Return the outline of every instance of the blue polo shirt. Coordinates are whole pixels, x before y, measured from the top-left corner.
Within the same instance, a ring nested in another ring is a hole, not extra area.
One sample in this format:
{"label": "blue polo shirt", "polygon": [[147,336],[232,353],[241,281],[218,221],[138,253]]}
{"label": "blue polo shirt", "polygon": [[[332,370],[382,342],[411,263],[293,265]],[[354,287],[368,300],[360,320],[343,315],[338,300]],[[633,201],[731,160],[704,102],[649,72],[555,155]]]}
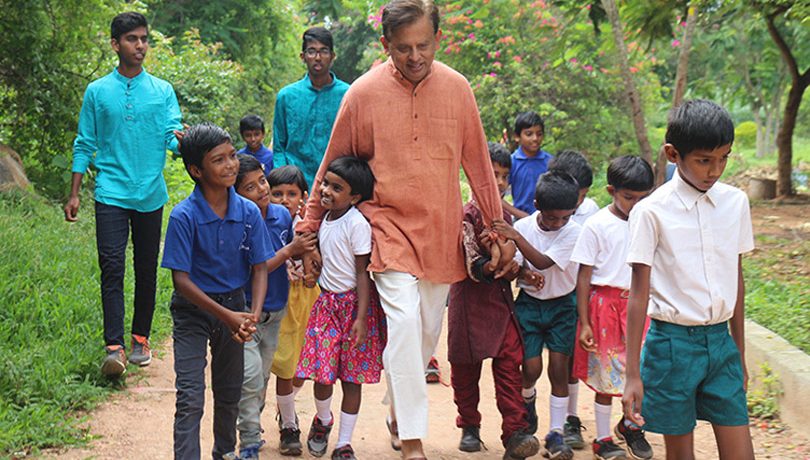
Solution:
{"label": "blue polo shirt", "polygon": [[530,214],[536,211],[534,204],[534,200],[537,182],[540,175],[547,171],[549,161],[554,157],[542,149],[533,157],[528,157],[519,146],[511,155],[512,163],[509,180],[514,206]]}
{"label": "blue polo shirt", "polygon": [[[283,206],[275,204],[269,204],[264,221],[270,240],[272,250],[274,254],[291,241],[292,237],[292,219],[288,210]],[[267,292],[263,306],[263,311],[269,312],[282,310],[287,304],[289,289],[289,281],[287,273],[286,264],[282,265],[268,274]],[[251,297],[251,283],[247,282],[245,289],[246,297],[249,304]]]}
{"label": "blue polo shirt", "polygon": [[78,132],[74,143],[72,172],[84,174],[91,164],[95,165],[97,172],[95,183],[95,200],[105,204],[143,212],[155,211],[168,201],[167,189],[163,175],[167,149],[177,152],[177,142],[173,130],[182,130],[180,109],[172,86],[167,82],[151,75],[144,70],[132,78],[124,77],[116,69],[109,74],[90,83],[86,89],[79,117]]}
{"label": "blue polo shirt", "polygon": [[274,166],[273,159],[273,152],[262,144],[259,149],[255,152],[251,152],[246,145],[236,153],[242,154],[246,154],[250,155],[254,157],[261,163],[262,163],[265,169],[264,171],[266,175],[272,170]]}
{"label": "blue polo shirt", "polygon": [[224,218],[220,218],[210,207],[199,186],[195,186],[191,195],[176,206],[171,212],[165,238],[162,267],[189,273],[191,281],[207,294],[223,294],[245,286],[250,280],[252,265],[264,262],[273,256],[272,246],[259,209],[256,204],[238,195],[231,186],[228,190],[228,208]]}

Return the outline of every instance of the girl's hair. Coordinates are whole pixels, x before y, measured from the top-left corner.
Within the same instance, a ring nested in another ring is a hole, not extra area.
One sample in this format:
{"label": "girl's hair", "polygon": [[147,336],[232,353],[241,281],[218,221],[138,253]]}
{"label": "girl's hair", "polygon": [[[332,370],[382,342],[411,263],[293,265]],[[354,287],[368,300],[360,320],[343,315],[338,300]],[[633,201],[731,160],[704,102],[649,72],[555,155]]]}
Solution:
{"label": "girl's hair", "polygon": [[285,165],[271,170],[267,175],[268,184],[271,188],[280,185],[286,184],[298,186],[302,194],[307,192],[309,188],[305,178],[301,170],[297,167],[293,165]]}
{"label": "girl's hair", "polygon": [[357,203],[370,199],[373,193],[375,178],[371,169],[366,161],[357,157],[351,156],[346,156],[335,159],[331,162],[327,168],[327,172],[332,172],[348,183],[351,188],[351,193],[360,195],[361,200]]}
{"label": "girl's hair", "polygon": [[261,162],[251,155],[245,154],[238,154],[237,157],[239,161],[239,169],[234,187],[234,188],[238,189],[247,174],[254,171],[260,171],[264,172],[264,168]]}
{"label": "girl's hair", "polygon": [[650,191],[654,186],[654,176],[652,168],[646,161],[639,157],[630,155],[627,155],[616,158],[611,161],[607,170],[607,183],[617,189],[625,189],[635,191]]}
{"label": "girl's hair", "polygon": [[562,150],[549,163],[548,170],[558,169],[566,172],[573,176],[577,181],[581,189],[591,187],[593,180],[593,173],[592,168],[583,154],[574,150]]}
{"label": "girl's hair", "polygon": [[557,169],[555,170],[550,170],[540,176],[537,183],[535,196],[536,208],[541,211],[548,210],[576,210],[579,192],[579,185],[574,177],[562,170]]}

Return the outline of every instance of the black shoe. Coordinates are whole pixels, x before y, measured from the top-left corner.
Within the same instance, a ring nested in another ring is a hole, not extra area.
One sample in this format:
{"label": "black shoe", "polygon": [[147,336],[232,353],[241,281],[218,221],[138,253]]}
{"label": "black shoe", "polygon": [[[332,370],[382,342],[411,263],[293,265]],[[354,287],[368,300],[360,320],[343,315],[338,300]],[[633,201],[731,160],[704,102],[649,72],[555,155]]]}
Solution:
{"label": "black shoe", "polygon": [[594,440],[592,445],[594,458],[598,460],[626,460],[626,455],[625,450],[620,447],[613,442],[612,438],[607,438],[602,440]]}
{"label": "black shoe", "polygon": [[643,430],[636,427],[627,427],[623,417],[614,428],[614,432],[618,438],[626,443],[628,453],[633,459],[642,460],[647,460],[653,458],[653,452],[652,448],[645,438]]}
{"label": "black shoe", "polygon": [[476,426],[467,426],[462,428],[462,435],[459,446],[459,450],[466,452],[477,452],[481,450],[480,428]]}
{"label": "black shoe", "polygon": [[562,434],[558,431],[552,430],[545,436],[545,445],[546,453],[543,455],[547,458],[554,460],[570,460],[574,458],[573,450],[567,445],[564,442]]}
{"label": "black shoe", "polygon": [[535,455],[539,452],[540,446],[539,440],[533,435],[521,431],[517,431],[507,440],[506,449],[502,460],[515,460],[524,459]]}
{"label": "black shoe", "polygon": [[300,439],[300,430],[296,427],[288,428],[281,429],[280,434],[279,452],[285,456],[301,456],[303,448]]}
{"label": "black shoe", "polygon": [[538,418],[536,410],[536,394],[528,401],[523,400],[527,413],[526,421],[527,423],[526,433],[531,434],[536,433],[538,426]]}
{"label": "black shoe", "polygon": [[564,426],[563,433],[564,442],[572,448],[579,450],[584,448],[586,444],[580,432],[585,428],[581,425],[581,421],[577,416],[569,415]]}

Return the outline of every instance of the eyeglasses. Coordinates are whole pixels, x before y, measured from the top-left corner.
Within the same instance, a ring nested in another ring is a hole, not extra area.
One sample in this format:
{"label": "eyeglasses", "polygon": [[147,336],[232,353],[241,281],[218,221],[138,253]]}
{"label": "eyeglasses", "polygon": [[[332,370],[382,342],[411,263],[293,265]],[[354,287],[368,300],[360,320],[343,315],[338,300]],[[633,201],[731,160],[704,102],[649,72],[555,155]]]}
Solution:
{"label": "eyeglasses", "polygon": [[309,58],[313,58],[319,55],[323,58],[329,57],[332,53],[332,50],[327,48],[316,49],[314,48],[308,48],[304,51],[304,55]]}

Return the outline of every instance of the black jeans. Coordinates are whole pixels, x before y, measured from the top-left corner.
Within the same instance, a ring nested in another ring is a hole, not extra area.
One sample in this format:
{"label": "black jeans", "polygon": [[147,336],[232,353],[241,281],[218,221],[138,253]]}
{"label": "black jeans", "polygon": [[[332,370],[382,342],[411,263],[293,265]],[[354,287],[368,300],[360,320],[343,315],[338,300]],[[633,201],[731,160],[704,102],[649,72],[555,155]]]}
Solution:
{"label": "black jeans", "polygon": [[[173,319],[174,368],[176,375],[176,408],[174,424],[174,451],[175,459],[200,459],[200,424],[204,408],[206,354],[209,344],[211,349],[211,384],[214,398],[213,426],[214,440],[212,455],[213,460],[220,460],[224,454],[235,451],[236,441],[236,426],[244,369],[243,345],[232,339],[230,330],[218,319],[195,306],[176,292],[172,296],[171,312]],[[245,310],[245,293],[240,289],[227,294],[208,296],[228,309],[241,312]]]}
{"label": "black jeans", "polygon": [[124,298],[123,289],[126,261],[126,252],[130,228],[132,233],[135,279],[134,306],[131,333],[146,337],[150,335],[155,303],[157,265],[161,234],[163,208],[146,213],[95,202],[97,247],[99,264],[101,271],[101,293],[104,318],[104,339],[106,345],[124,345]]}

